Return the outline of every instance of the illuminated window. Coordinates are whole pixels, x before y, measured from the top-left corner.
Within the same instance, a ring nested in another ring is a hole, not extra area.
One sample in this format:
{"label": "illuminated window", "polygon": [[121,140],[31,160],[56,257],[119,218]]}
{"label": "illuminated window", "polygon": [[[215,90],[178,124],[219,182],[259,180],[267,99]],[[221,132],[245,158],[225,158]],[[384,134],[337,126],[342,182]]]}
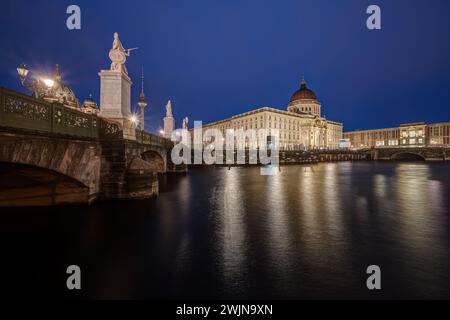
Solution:
{"label": "illuminated window", "polygon": [[409,134],[410,137],[416,137],[416,132],[414,131],[410,131]]}
{"label": "illuminated window", "polygon": [[434,130],[433,135],[438,136],[439,136],[439,128],[438,127],[434,127],[433,130],[433,132]]}
{"label": "illuminated window", "polygon": [[406,139],[402,139],[402,144],[406,144]]}
{"label": "illuminated window", "polygon": [[423,138],[419,138],[418,141],[419,144],[423,144]]}
{"label": "illuminated window", "polygon": [[389,140],[388,144],[391,146],[395,146],[398,145],[398,140]]}
{"label": "illuminated window", "polygon": [[412,139],[410,139],[409,142],[411,144],[416,144],[416,139],[414,138]]}

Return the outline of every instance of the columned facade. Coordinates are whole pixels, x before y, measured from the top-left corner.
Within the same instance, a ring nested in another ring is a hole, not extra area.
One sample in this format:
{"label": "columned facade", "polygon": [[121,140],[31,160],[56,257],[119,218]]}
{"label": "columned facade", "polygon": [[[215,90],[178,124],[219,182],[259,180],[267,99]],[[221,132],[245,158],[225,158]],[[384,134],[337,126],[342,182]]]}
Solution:
{"label": "columned facade", "polygon": [[[277,129],[279,136],[279,149],[292,150],[330,149],[338,149],[340,140],[342,139],[342,131],[343,127],[342,123],[331,121],[321,117],[321,105],[313,91],[307,88],[306,82],[302,80],[300,88],[292,96],[286,111],[269,107],[265,107],[237,115],[227,119],[204,125],[202,130],[213,129],[218,129],[225,138],[227,129],[237,130],[241,129],[245,131],[251,129],[267,129],[270,135]],[[249,147],[248,142],[245,146]]]}
{"label": "columned facade", "polygon": [[437,146],[450,146],[450,122],[444,123],[427,124],[423,122],[403,124],[396,128],[379,129],[369,130],[360,130],[344,133],[344,138],[350,141],[352,148],[357,149],[391,147],[414,147]]}

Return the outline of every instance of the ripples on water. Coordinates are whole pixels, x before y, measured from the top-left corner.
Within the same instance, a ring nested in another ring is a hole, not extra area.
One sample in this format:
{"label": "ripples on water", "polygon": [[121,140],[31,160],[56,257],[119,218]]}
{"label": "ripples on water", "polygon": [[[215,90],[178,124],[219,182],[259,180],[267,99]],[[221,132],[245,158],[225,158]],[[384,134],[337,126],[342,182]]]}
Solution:
{"label": "ripples on water", "polygon": [[[28,210],[2,209],[2,270],[9,275],[5,285],[12,294],[45,297],[72,297],[76,294],[65,291],[65,267],[70,264],[80,264],[83,274],[83,290],[79,297],[102,298],[412,298],[450,298],[450,252],[449,213],[450,164],[342,162],[316,165],[312,167],[284,166],[278,176],[261,176],[257,167],[192,169],[186,176],[162,177],[160,197],[153,200],[97,204],[92,207],[77,207]],[[366,267],[372,264],[380,265],[382,273],[382,292],[369,292],[366,288]]]}

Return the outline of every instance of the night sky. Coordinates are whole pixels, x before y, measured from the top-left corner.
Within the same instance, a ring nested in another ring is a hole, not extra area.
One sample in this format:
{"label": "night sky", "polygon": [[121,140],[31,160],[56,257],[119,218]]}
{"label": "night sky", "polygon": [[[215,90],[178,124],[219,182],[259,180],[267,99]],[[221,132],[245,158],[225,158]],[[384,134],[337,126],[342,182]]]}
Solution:
{"label": "night sky", "polygon": [[[59,0],[2,0],[0,6],[0,86],[27,93],[20,85],[15,68],[24,62],[33,72],[52,75],[56,62],[61,65],[63,79],[75,92],[81,103],[90,92],[98,102],[100,86],[98,71],[109,68],[108,52],[112,44],[114,31],[118,32],[125,48],[140,47],[126,63],[134,83],[132,90],[132,105],[136,110],[140,86],[140,69],[144,65],[146,82],[145,89],[149,104],[146,113],[146,130],[156,131],[161,127],[167,99],[172,99],[175,118],[180,127],[182,117],[189,116],[191,126],[194,119],[210,122],[264,106],[286,109],[291,94],[297,89],[303,75],[322,103],[322,112],[328,119],[343,122],[346,130],[394,127],[401,123],[418,121],[435,122],[450,121],[450,0],[413,1],[409,0],[294,0],[193,0],[187,1],[159,0],[82,0],[63,1]],[[366,28],[366,8],[371,4],[380,5],[382,12],[382,31],[371,31]],[[82,30],[71,31],[66,28],[66,7],[72,4],[80,5],[82,14]]]}

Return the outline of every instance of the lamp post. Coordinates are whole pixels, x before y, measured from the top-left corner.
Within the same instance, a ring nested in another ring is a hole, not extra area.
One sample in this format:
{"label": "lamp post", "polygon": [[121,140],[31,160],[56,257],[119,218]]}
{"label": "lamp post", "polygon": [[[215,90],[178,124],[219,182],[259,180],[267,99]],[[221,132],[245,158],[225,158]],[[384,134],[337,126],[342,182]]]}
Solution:
{"label": "lamp post", "polygon": [[28,68],[22,63],[17,69],[17,72],[20,78],[22,85],[24,85],[25,80],[29,72]]}
{"label": "lamp post", "polygon": [[40,97],[39,96],[39,89],[41,85],[39,80],[30,80],[26,77],[29,73],[29,69],[22,63],[17,69],[17,72],[19,76],[22,86],[26,87],[28,89],[33,92],[33,96],[36,98]]}
{"label": "lamp post", "polygon": [[33,97],[38,98],[44,95],[49,90],[53,88],[54,84],[54,80],[50,79],[44,79],[41,81],[40,79],[36,80],[35,79],[31,80],[26,76],[29,74],[29,69],[23,64],[22,64],[17,68],[17,72],[21,82],[22,86],[26,87],[28,89],[33,92]]}

